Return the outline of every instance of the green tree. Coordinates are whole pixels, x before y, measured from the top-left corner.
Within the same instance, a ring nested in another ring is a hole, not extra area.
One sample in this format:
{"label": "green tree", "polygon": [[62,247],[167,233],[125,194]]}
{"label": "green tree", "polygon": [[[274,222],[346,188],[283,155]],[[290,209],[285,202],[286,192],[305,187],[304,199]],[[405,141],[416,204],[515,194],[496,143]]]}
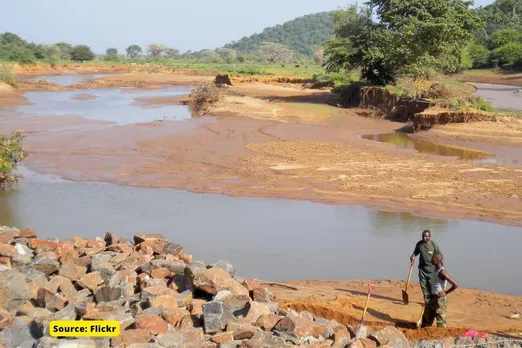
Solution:
{"label": "green tree", "polygon": [[170,58],[174,59],[178,59],[180,56],[180,51],[177,49],[171,48],[167,48],[165,52],[165,55]]}
{"label": "green tree", "polygon": [[472,68],[483,68],[489,65],[491,52],[488,48],[482,45],[476,43],[472,43],[468,48],[469,55],[472,61]]}
{"label": "green tree", "polygon": [[[363,77],[377,84],[384,84],[395,81],[399,75],[411,75],[415,77],[429,77],[436,72],[453,73],[463,69],[465,62],[466,48],[472,39],[472,32],[481,27],[481,21],[477,14],[470,10],[471,2],[460,0],[368,0],[366,8],[359,10],[355,4],[336,18],[336,39],[328,42],[326,51],[327,57],[326,67],[330,70],[336,70],[350,68],[361,68]],[[371,18],[374,13],[379,21],[373,24]]]}
{"label": "green tree", "polygon": [[0,189],[4,189],[9,186],[14,185],[22,178],[17,172],[17,164],[25,159],[27,154],[21,143],[24,136],[22,131],[18,131],[11,134],[10,136],[0,135]]}
{"label": "green tree", "polygon": [[492,55],[492,59],[498,62],[501,66],[509,68],[513,68],[515,67],[522,66],[522,43],[515,42],[511,42],[504,45],[493,50]]}
{"label": "green tree", "polygon": [[71,52],[71,59],[74,61],[78,61],[82,62],[87,60],[93,60],[95,56],[93,52],[91,50],[89,46],[83,45],[78,45],[73,48]]}
{"label": "green tree", "polygon": [[128,56],[133,59],[137,57],[142,53],[142,49],[140,46],[136,45],[130,45],[126,50]]}
{"label": "green tree", "polygon": [[106,51],[106,53],[105,60],[110,61],[114,61],[118,60],[118,52],[117,48],[108,48]]}
{"label": "green tree", "polygon": [[60,50],[60,54],[59,58],[64,60],[68,60],[71,59],[71,55],[73,50],[73,46],[70,44],[63,42],[61,42],[56,44],[56,45]]}
{"label": "green tree", "polygon": [[502,29],[494,32],[491,36],[489,43],[489,49],[493,50],[500,47],[512,42],[517,42],[522,43],[522,31],[513,29]]}

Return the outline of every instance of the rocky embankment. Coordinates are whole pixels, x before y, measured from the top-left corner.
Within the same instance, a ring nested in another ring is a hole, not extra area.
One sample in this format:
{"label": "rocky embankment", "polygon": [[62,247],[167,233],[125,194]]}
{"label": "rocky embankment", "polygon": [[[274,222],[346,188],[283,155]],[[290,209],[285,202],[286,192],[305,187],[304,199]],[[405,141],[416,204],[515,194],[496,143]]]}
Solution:
{"label": "rocky embankment", "polygon": [[[77,237],[61,241],[38,239],[34,230],[3,227],[0,231],[0,347],[84,348],[91,347],[276,347],[302,346],[313,347],[370,347],[447,346],[455,343],[454,338],[441,342],[409,342],[399,329],[391,326],[375,332],[368,328],[366,337],[356,338],[357,329],[317,317],[307,312],[298,312],[280,307],[266,288],[257,280],[237,277],[235,267],[227,261],[219,261],[211,265],[192,260],[184,251],[182,246],[168,241],[162,235],[135,235],[132,241],[107,233],[104,239],[87,240]],[[120,323],[121,333],[118,337],[60,339],[50,336],[49,323],[54,320],[115,320]],[[492,342],[498,338],[458,338],[458,343],[481,343]]]}

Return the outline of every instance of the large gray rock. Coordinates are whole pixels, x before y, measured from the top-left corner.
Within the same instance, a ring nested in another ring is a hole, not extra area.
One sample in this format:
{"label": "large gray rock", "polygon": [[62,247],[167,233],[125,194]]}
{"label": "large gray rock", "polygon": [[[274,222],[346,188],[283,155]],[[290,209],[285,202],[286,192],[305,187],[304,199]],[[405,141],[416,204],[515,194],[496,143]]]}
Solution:
{"label": "large gray rock", "polygon": [[51,275],[52,274],[57,273],[60,268],[60,263],[57,261],[53,259],[45,257],[38,260],[32,263],[31,268],[41,272],[47,276]]}
{"label": "large gray rock", "polygon": [[203,304],[203,321],[205,333],[208,334],[215,333],[225,329],[227,325],[232,322],[236,322],[236,319],[232,313],[228,311],[223,302],[219,301],[211,301]]}
{"label": "large gray rock", "polygon": [[231,275],[229,276],[235,277],[237,273],[237,271],[235,267],[231,262],[224,260],[220,260],[212,264],[212,268],[220,268],[226,271]]}
{"label": "large gray rock", "polygon": [[168,254],[176,256],[183,250],[183,247],[181,245],[172,243],[167,243],[164,250],[163,254]]}
{"label": "large gray rock", "polygon": [[30,326],[23,326],[19,327],[11,328],[6,328],[0,331],[0,345],[4,345],[6,348],[9,347],[32,348],[36,344],[38,339],[41,338],[38,331],[34,333],[31,332]]}
{"label": "large gray rock", "polygon": [[7,311],[18,309],[27,301],[31,298],[31,292],[25,280],[25,276],[16,270],[10,270],[6,271],[0,272],[0,307],[9,310]]}
{"label": "large gray rock", "polygon": [[165,268],[169,270],[172,274],[184,274],[186,265],[183,261],[179,260],[168,260],[156,259],[158,260],[153,260],[151,261],[152,269],[156,269]]}

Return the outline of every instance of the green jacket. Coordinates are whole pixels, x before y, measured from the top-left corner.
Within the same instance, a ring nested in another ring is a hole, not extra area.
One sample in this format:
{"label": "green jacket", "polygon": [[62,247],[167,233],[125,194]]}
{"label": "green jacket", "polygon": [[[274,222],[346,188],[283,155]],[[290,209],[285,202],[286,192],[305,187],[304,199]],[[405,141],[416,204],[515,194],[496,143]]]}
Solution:
{"label": "green jacket", "polygon": [[419,264],[419,269],[430,273],[434,271],[435,267],[431,264],[432,256],[437,253],[441,253],[439,248],[437,244],[431,239],[427,245],[425,245],[423,239],[416,244],[413,254],[414,256],[418,256],[420,253]]}

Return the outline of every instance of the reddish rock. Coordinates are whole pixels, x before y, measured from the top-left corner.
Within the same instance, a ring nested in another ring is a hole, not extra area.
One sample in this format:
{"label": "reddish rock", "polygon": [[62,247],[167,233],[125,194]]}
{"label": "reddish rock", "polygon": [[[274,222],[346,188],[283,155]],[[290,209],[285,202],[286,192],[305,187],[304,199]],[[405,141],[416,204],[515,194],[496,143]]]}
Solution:
{"label": "reddish rock", "polygon": [[182,332],[184,340],[184,344],[189,347],[204,347],[203,343],[205,339],[204,333],[202,328],[196,328],[189,330],[185,330]]}
{"label": "reddish rock", "polygon": [[172,308],[164,311],[163,310],[162,316],[165,321],[175,327],[181,327],[181,321],[188,317],[190,318],[190,314],[188,310],[180,308]]}
{"label": "reddish rock", "polygon": [[136,245],[142,243],[146,241],[167,241],[167,240],[163,235],[159,234],[139,234],[134,236],[134,242]]}
{"label": "reddish rock", "polygon": [[222,269],[218,268],[212,268],[207,270],[199,272],[195,275],[193,279],[193,283],[196,288],[204,291],[212,295],[216,294],[222,290],[227,290],[231,291],[235,295],[244,295],[249,296],[249,291],[236,280],[231,277],[229,273]]}
{"label": "reddish rock", "polygon": [[61,242],[57,247],[55,251],[56,255],[58,256],[58,260],[63,264],[66,263],[70,263],[74,262],[74,260],[78,258],[78,255],[74,248],[74,246],[67,243],[66,243]]}
{"label": "reddish rock", "polygon": [[161,279],[168,279],[171,277],[171,273],[168,269],[164,268],[160,268],[158,269],[153,269],[151,272],[151,276],[152,278]]}
{"label": "reddish rock", "polygon": [[285,317],[276,324],[275,329],[281,331],[291,333],[295,335],[299,338],[307,337],[308,336],[319,337],[325,331],[326,327],[325,325],[304,319],[298,316],[290,315]]}
{"label": "reddish rock", "polygon": [[39,288],[37,295],[37,299],[40,307],[42,307],[52,311],[56,310],[57,311],[61,310],[67,305],[68,301],[62,294],[54,293],[49,290],[45,288]]}
{"label": "reddish rock", "polygon": [[21,230],[19,234],[19,238],[36,238],[37,236],[36,232],[34,230],[25,228],[27,229],[25,229]]}
{"label": "reddish rock", "polygon": [[93,272],[85,275],[80,278],[77,283],[83,288],[86,288],[92,291],[96,291],[101,284],[103,284],[104,281],[100,273],[101,272]]}
{"label": "reddish rock", "polygon": [[11,259],[10,257],[0,257],[0,265],[3,265],[9,269],[12,268]]}
{"label": "reddish rock", "polygon": [[260,282],[256,279],[252,278],[247,278],[249,279],[245,279],[242,284],[245,288],[246,287],[249,292],[253,292],[255,288],[261,287],[261,286]]}
{"label": "reddish rock", "polygon": [[148,240],[150,241],[141,242],[143,243],[139,244],[140,249],[147,247],[147,249],[151,249],[155,254],[163,254],[164,251],[167,244],[167,240]]}
{"label": "reddish rock", "polygon": [[9,312],[2,308],[0,308],[0,330],[10,326],[12,323],[13,322],[11,314]]}
{"label": "reddish rock", "polygon": [[240,319],[245,323],[251,324],[255,324],[260,317],[265,314],[267,315],[271,313],[270,308],[267,304],[256,302],[250,302],[250,307],[246,316],[246,317]]}
{"label": "reddish rock", "polygon": [[51,277],[51,279],[45,286],[45,287],[53,292],[58,292],[58,289],[65,297],[69,298],[73,297],[76,295],[76,291],[70,279],[63,276],[57,276]]}
{"label": "reddish rock", "polygon": [[283,316],[276,315],[272,313],[268,314],[264,314],[259,317],[255,323],[255,326],[257,326],[266,331],[272,331],[278,322],[282,319],[283,319]]}
{"label": "reddish rock", "polygon": [[177,293],[171,289],[170,289],[165,286],[152,286],[143,289],[140,297],[141,301],[151,301],[155,298],[161,296],[170,296],[174,297],[178,294]]}
{"label": "reddish rock", "polygon": [[104,251],[105,247],[106,246],[96,246],[89,248],[85,248],[84,253],[85,255],[89,256],[98,254],[103,251]]}
{"label": "reddish rock", "polygon": [[223,332],[214,335],[210,337],[210,340],[215,343],[220,344],[226,343],[231,341],[234,340],[233,336],[231,332]]}
{"label": "reddish rock", "polygon": [[89,248],[98,248],[102,247],[105,248],[106,246],[106,244],[104,240],[98,239],[94,239],[96,240],[88,240],[87,243],[86,247]]}
{"label": "reddish rock", "polygon": [[79,266],[71,262],[66,262],[68,263],[62,263],[62,265],[59,271],[60,275],[68,278],[74,281],[77,281],[86,275],[87,269],[87,267],[81,266]]}
{"label": "reddish rock", "polygon": [[87,267],[91,264],[92,258],[93,257],[87,256],[83,256],[85,257],[81,257],[74,260],[74,263],[79,266],[82,266]]}
{"label": "reddish rock", "polygon": [[17,254],[16,249],[14,246],[5,244],[0,244],[0,256],[5,257],[13,257]]}
{"label": "reddish rock", "polygon": [[148,245],[140,245],[136,247],[136,252],[137,250],[140,254],[152,256],[154,253],[154,252],[153,248]]}
{"label": "reddish rock", "polygon": [[151,308],[178,308],[178,303],[176,299],[176,298],[171,295],[161,295],[163,296],[158,296],[148,301]]}
{"label": "reddish rock", "polygon": [[200,319],[203,312],[203,304],[207,303],[206,302],[205,300],[197,299],[193,299],[189,305],[188,308],[190,312],[190,314]]}
{"label": "reddish rock", "polygon": [[112,251],[129,255],[130,254],[133,252],[133,248],[130,246],[125,244],[121,244],[117,243],[119,244],[114,244],[109,246],[107,249],[111,251]]}
{"label": "reddish rock", "polygon": [[47,250],[53,251],[57,249],[58,243],[53,242],[45,240],[35,239],[31,239],[30,244],[31,248],[35,249],[39,247],[45,247],[49,249]]}
{"label": "reddish rock", "polygon": [[95,306],[91,299],[90,301],[79,304],[75,306],[75,312],[81,317],[85,316],[86,315],[94,313],[99,312],[99,311]]}
{"label": "reddish rock", "polygon": [[139,329],[135,330],[129,330],[121,331],[119,336],[111,338],[111,346],[125,345],[129,345],[137,343],[149,343],[152,341],[153,337],[148,330],[142,330]]}
{"label": "reddish rock", "polygon": [[18,237],[16,233],[11,233],[3,232],[5,233],[0,233],[0,244],[10,244],[14,239]]}
{"label": "reddish rock", "polygon": [[369,336],[381,346],[388,344],[392,346],[399,345],[406,348],[409,347],[409,343],[406,337],[400,330],[393,326],[388,326],[383,329],[373,333]]}
{"label": "reddish rock", "polygon": [[266,288],[258,286],[260,287],[254,287],[252,298],[253,296],[254,301],[261,302],[272,302],[273,298],[272,294]]}
{"label": "reddish rock", "polygon": [[80,237],[76,236],[74,237],[71,238],[71,239],[76,247],[87,247],[87,243],[88,241]]}
{"label": "reddish rock", "polygon": [[254,326],[247,324],[232,323],[234,322],[228,324],[226,329],[227,331],[232,333],[234,340],[238,340],[249,339],[255,335],[259,330]]}
{"label": "reddish rock", "polygon": [[161,318],[157,316],[148,314],[141,314],[136,317],[136,328],[139,329],[147,330],[152,333],[156,335],[162,333],[166,333],[168,330],[168,324]]}

